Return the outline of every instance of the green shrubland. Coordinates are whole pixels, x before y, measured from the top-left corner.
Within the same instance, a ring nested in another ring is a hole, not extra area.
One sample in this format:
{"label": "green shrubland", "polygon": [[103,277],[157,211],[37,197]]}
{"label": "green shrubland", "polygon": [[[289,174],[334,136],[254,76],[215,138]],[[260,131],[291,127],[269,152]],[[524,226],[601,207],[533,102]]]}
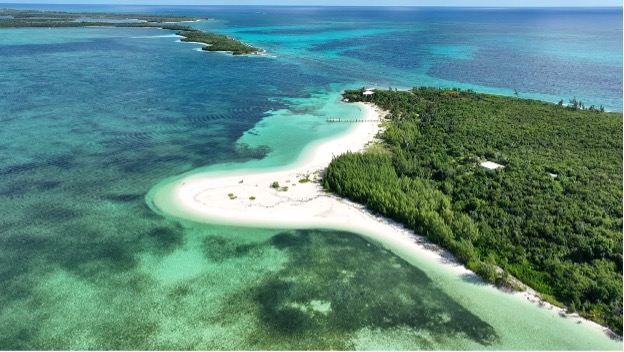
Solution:
{"label": "green shrubland", "polygon": [[[622,334],[622,114],[515,98],[475,93],[471,91],[448,90],[424,87],[402,92],[377,90],[372,97],[364,97],[361,90],[347,91],[343,96],[351,101],[370,101],[390,112],[390,122],[382,136],[383,152],[379,148],[362,153],[350,153],[334,158],[322,181],[327,189],[366,205],[369,209],[394,219],[453,252],[459,260],[487,281],[505,283],[508,272],[553,301],[559,303]],[[500,163],[504,168],[488,171],[478,165],[485,160]],[[497,273],[496,266],[505,271]]]}
{"label": "green shrubland", "polygon": [[[182,42],[197,42],[207,44],[201,49],[207,51],[227,51],[235,55],[254,54],[262,50],[241,42],[234,38],[214,33],[207,33],[175,22],[202,20],[201,18],[182,16],[135,14],[124,14],[90,13],[25,10],[5,9],[0,9],[0,15],[7,18],[0,18],[0,28],[49,27],[78,27],[97,26],[120,27],[142,27],[159,28],[178,31],[178,35],[183,36]],[[117,22],[131,19],[143,22]]]}

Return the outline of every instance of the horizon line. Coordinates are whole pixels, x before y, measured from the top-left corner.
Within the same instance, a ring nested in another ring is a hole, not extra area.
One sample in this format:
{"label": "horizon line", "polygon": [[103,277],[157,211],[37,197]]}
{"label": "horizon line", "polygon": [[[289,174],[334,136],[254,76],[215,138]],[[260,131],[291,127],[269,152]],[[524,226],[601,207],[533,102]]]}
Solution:
{"label": "horizon line", "polygon": [[124,6],[210,6],[227,6],[231,7],[254,6],[277,7],[394,7],[421,8],[425,7],[430,8],[482,8],[486,9],[537,8],[624,8],[624,5],[565,5],[551,6],[547,5],[543,6],[538,5],[524,6],[507,6],[503,5],[491,6],[484,6],[448,5],[377,5],[370,4],[358,5],[312,5],[298,5],[294,4],[290,5],[272,4],[161,4],[153,3],[139,4],[117,3],[71,3],[41,2],[29,2],[25,3],[21,2],[0,2],[0,5],[75,5],[98,6],[125,5]]}

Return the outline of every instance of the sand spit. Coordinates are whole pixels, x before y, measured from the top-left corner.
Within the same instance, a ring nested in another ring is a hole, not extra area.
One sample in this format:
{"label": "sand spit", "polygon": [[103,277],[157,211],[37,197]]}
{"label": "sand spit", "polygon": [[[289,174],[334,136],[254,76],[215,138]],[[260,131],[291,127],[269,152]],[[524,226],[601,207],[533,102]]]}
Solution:
{"label": "sand spit", "polygon": [[[452,254],[391,220],[373,214],[360,205],[326,192],[319,182],[325,169],[333,157],[349,151],[353,152],[363,150],[367,144],[373,142],[380,131],[382,118],[387,113],[370,104],[360,103],[364,114],[361,119],[374,122],[355,122],[347,133],[334,139],[322,140],[306,148],[297,162],[289,167],[267,171],[255,170],[238,170],[195,174],[179,178],[156,189],[148,197],[154,210],[177,217],[206,223],[254,227],[300,229],[309,228],[342,230],[357,233],[372,241],[382,245],[412,264],[423,259],[438,263],[458,276],[471,276],[476,278],[475,274],[456,261]],[[554,312],[560,316],[607,333],[609,330],[576,314],[568,314],[562,309],[545,302],[535,291],[527,287],[526,291],[511,293],[519,298]]]}

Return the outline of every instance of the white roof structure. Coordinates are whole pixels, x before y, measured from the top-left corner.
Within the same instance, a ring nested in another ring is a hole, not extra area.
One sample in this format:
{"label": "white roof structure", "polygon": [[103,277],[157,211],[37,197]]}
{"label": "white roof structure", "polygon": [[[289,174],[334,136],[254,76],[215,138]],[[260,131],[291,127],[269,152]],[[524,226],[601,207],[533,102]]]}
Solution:
{"label": "white roof structure", "polygon": [[367,91],[363,92],[363,95],[367,96],[370,95],[374,94],[374,92],[370,90],[365,90]]}
{"label": "white roof structure", "polygon": [[488,170],[494,170],[498,168],[504,168],[504,166],[490,161],[485,161],[480,164],[482,167]]}

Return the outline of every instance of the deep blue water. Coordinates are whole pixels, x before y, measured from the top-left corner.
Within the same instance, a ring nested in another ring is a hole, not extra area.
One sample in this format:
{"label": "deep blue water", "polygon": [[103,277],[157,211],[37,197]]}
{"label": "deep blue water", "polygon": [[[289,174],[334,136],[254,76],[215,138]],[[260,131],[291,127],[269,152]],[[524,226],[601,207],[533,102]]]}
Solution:
{"label": "deep blue water", "polygon": [[[267,277],[287,261],[287,252],[265,241],[277,232],[204,226],[162,218],[151,212],[143,200],[150,188],[165,178],[208,165],[262,159],[271,166],[293,160],[307,142],[338,132],[323,123],[327,114],[341,111],[335,97],[345,88],[366,86],[403,88],[425,85],[455,87],[493,93],[553,101],[575,97],[588,105],[603,105],[610,110],[622,111],[622,9],[502,9],[262,7],[194,6],[184,7],[1,5],[7,7],[78,11],[170,13],[211,17],[209,21],[194,23],[197,28],[229,34],[267,50],[267,57],[238,57],[196,51],[197,45],[178,43],[172,32],[154,29],[97,28],[0,29],[0,282],[0,349],[141,349],[306,348],[277,339],[250,315],[261,296],[245,296],[241,292],[266,290]],[[434,328],[423,335],[436,337],[405,345],[414,348],[517,348],[525,344],[507,337],[515,333],[497,325],[499,341],[483,341],[467,333],[465,341],[456,337],[467,321],[479,323],[484,332],[497,321],[462,301],[450,315],[466,317],[462,324]],[[217,240],[228,252],[250,253],[211,263],[205,239],[224,237],[264,244],[252,247]],[[263,118],[278,115],[289,122],[283,139],[257,125]],[[232,296],[253,308],[214,319],[221,306],[232,306]],[[236,142],[252,127],[260,131],[255,144],[246,146]],[[236,339],[235,324],[243,324],[258,340]],[[557,341],[552,348],[593,347],[581,341]],[[321,329],[328,341],[352,339],[352,330],[335,336]],[[532,348],[546,349],[549,336],[544,335]],[[345,346],[392,346],[358,336],[370,344]],[[445,302],[449,299],[436,291],[422,291]],[[186,341],[188,336],[208,336]]]}

